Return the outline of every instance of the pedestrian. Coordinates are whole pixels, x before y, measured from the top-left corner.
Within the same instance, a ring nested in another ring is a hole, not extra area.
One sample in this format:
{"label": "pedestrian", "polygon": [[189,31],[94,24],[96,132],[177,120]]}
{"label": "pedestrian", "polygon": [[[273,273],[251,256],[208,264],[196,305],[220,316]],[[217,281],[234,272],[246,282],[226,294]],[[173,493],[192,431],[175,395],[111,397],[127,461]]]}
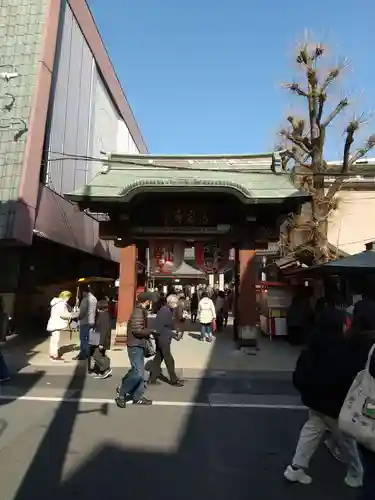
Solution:
{"label": "pedestrian", "polygon": [[196,321],[197,317],[198,305],[199,301],[197,292],[194,292],[192,295],[190,304],[191,320],[194,324]]}
{"label": "pedestrian", "polygon": [[145,357],[146,342],[154,332],[147,325],[147,310],[151,304],[154,296],[149,292],[141,292],[137,298],[137,302],[130,319],[128,323],[127,336],[127,349],[131,368],[123,378],[121,384],[118,388],[115,401],[118,407],[125,408],[128,400],[133,400],[133,404],[142,405],[151,405],[152,401],[144,397],[145,385],[145,365],[144,367]]}
{"label": "pedestrian", "polygon": [[311,326],[313,323],[313,312],[309,300],[309,293],[306,289],[306,287],[302,287],[296,291],[291,303],[287,310],[286,318],[287,328],[288,340],[291,345],[303,345],[309,338],[311,330]]}
{"label": "pedestrian", "polygon": [[174,316],[174,324],[176,331],[176,340],[182,340],[184,335],[186,325],[186,321],[188,317],[188,308],[187,301],[184,294],[180,293],[178,296],[178,302],[177,307],[173,310]]}
{"label": "pedestrian", "polygon": [[[106,353],[111,344],[111,317],[109,311],[109,300],[106,298],[98,301],[95,327],[90,331],[90,356],[88,360],[88,365],[89,373],[93,373],[97,379],[105,379],[112,375],[112,371],[110,364],[110,359]],[[91,367],[91,357],[95,363],[92,369]]]}
{"label": "pedestrian", "polygon": [[217,324],[217,330],[221,330],[224,324],[224,313],[225,299],[225,295],[224,291],[220,290],[218,293],[215,303],[216,318]]}
{"label": "pedestrian", "polygon": [[2,351],[2,346],[3,342],[0,341],[0,383],[6,382],[10,380],[10,375],[9,370],[4,358]]}
{"label": "pedestrian", "polygon": [[347,340],[344,335],[345,323],[345,312],[337,307],[339,303],[338,298],[333,294],[328,294],[327,299],[327,304],[318,316],[310,343],[302,353],[297,363],[294,375],[294,384],[301,395],[302,401],[309,409],[309,418],[302,428],[293,460],[284,473],[284,477],[291,482],[299,482],[303,484],[310,484],[313,480],[307,473],[310,461],[326,432],[330,431],[341,452],[341,456],[347,465],[347,473],[344,482],[349,486],[355,488],[362,486],[363,470],[355,441],[351,438],[342,434],[338,428],[338,417],[347,393],[358,370],[356,364],[352,362],[348,355]]}
{"label": "pedestrian", "polygon": [[184,385],[182,381],[178,379],[175,369],[175,362],[171,350],[171,346],[172,340],[175,336],[174,331],[174,325],[173,312],[178,306],[179,301],[177,296],[172,294],[167,297],[166,302],[160,309],[155,320],[155,327],[156,353],[153,361],[152,362],[149,383],[152,384],[156,384],[161,377],[161,365],[164,360],[170,379],[170,384],[176,387],[181,387]]}
{"label": "pedestrian", "polygon": [[97,300],[90,287],[88,284],[85,283],[80,286],[80,291],[82,294],[82,299],[79,308],[79,312],[78,316],[79,322],[80,344],[80,353],[73,359],[78,360],[86,360],[89,356],[89,339],[91,330],[95,327],[96,314],[97,308]]}
{"label": "pedestrian", "polygon": [[68,330],[70,321],[72,317],[72,309],[69,303],[72,295],[70,291],[64,291],[59,294],[59,296],[52,299],[50,303],[50,316],[47,325],[47,330],[50,334],[50,342],[49,349],[50,359],[53,361],[58,361],[63,362],[64,358],[59,353],[61,331]]}
{"label": "pedestrian", "polygon": [[216,319],[216,312],[214,304],[212,300],[208,296],[207,292],[203,292],[202,297],[198,305],[198,321],[200,322],[201,330],[201,341],[205,341],[212,342],[213,323]]}

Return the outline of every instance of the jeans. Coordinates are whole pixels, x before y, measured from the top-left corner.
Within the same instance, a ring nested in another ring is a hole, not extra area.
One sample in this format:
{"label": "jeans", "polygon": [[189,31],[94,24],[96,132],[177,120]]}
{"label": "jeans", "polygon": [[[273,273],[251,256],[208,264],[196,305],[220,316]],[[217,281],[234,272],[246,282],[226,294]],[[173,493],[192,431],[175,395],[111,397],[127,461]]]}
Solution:
{"label": "jeans", "polygon": [[0,381],[9,378],[10,375],[9,372],[8,368],[2,353],[0,348]]}
{"label": "jeans", "polygon": [[82,324],[84,325],[80,325],[79,331],[80,335],[80,356],[86,358],[89,356],[89,341],[90,331],[92,327],[92,325]]}
{"label": "jeans", "polygon": [[332,435],[338,444],[342,453],[342,459],[347,465],[347,473],[349,477],[362,478],[363,474],[363,470],[356,443],[353,439],[341,433],[338,428],[337,423],[335,419],[314,411],[310,410],[309,418],[301,430],[297,447],[292,464],[297,467],[307,469],[311,459],[327,431],[331,431]]}
{"label": "jeans", "polygon": [[363,484],[363,488],[362,493],[359,498],[359,500],[373,500],[375,497],[375,453],[371,451],[364,447],[360,446],[361,455],[362,455],[364,469]]}
{"label": "jeans", "polygon": [[124,399],[127,394],[135,400],[141,399],[145,390],[145,385],[144,350],[142,346],[129,346],[127,349],[131,368],[123,378],[120,386],[119,397]]}
{"label": "jeans", "polygon": [[204,339],[207,337],[210,337],[212,334],[212,327],[211,323],[207,324],[205,324],[201,323],[200,328],[201,326],[201,338]]}

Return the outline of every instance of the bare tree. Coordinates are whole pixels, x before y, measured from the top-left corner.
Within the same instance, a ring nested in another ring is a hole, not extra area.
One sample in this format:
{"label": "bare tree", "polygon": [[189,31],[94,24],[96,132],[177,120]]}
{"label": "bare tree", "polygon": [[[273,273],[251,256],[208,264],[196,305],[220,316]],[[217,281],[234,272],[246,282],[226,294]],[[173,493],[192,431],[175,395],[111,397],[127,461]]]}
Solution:
{"label": "bare tree", "polygon": [[367,154],[369,150],[375,146],[375,135],[370,135],[361,148],[352,152],[355,136],[363,122],[363,116],[349,121],[344,132],[345,136],[342,155],[342,165],[340,170],[334,173],[335,178],[326,193],[324,185],[324,178],[329,167],[324,157],[324,153],[327,131],[332,123],[349,104],[349,100],[346,96],[337,102],[336,106],[328,110],[328,97],[333,84],[339,77],[347,65],[345,61],[326,71],[322,70],[322,60],[326,50],[322,45],[305,43],[298,50],[296,61],[302,72],[302,83],[295,82],[284,85],[290,92],[304,101],[304,105],[307,109],[306,120],[292,116],[287,117],[287,126],[280,131],[283,146],[282,157],[284,170],[291,169],[294,174],[295,181],[312,195],[311,208],[311,218],[307,223],[310,240],[305,243],[313,249],[315,262],[323,262],[329,260],[328,242],[327,238],[328,218],[333,206],[335,196],[355,166],[355,162]]}

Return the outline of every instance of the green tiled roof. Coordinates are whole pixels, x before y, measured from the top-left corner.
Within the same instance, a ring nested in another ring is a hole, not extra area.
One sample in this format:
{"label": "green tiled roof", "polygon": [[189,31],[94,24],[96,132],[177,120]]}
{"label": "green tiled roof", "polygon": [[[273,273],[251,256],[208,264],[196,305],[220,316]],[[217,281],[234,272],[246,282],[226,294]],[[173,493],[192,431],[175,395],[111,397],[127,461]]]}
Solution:
{"label": "green tiled roof", "polygon": [[67,193],[66,197],[72,201],[82,201],[89,198],[93,201],[127,202],[142,190],[155,192],[169,190],[174,192],[185,191],[231,191],[246,203],[274,201],[282,201],[287,198],[294,197],[307,198],[306,194],[296,189],[284,173],[277,173],[278,167],[275,163],[275,157],[271,154],[252,156],[247,155],[219,157],[217,156],[203,157],[188,156],[182,157],[129,156],[123,155],[112,155],[107,164],[107,168],[93,178],[89,184],[71,193]]}

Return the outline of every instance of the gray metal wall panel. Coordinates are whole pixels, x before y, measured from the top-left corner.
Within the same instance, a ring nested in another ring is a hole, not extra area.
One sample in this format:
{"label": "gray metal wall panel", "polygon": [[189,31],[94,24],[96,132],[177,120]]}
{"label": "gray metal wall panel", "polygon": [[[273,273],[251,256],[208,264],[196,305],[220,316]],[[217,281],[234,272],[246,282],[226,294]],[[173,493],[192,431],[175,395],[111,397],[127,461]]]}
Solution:
{"label": "gray metal wall panel", "polygon": [[[80,156],[87,156],[89,152],[91,125],[91,114],[92,91],[91,86],[93,69],[94,67],[92,54],[86,43],[83,43],[82,50],[81,69],[80,92],[80,111],[78,117],[78,124],[76,150],[76,154]],[[88,165],[87,161],[77,160],[75,166],[74,190],[87,183],[86,182]]]}
{"label": "gray metal wall panel", "polygon": [[61,46],[59,57],[50,131],[49,143],[50,159],[47,180],[47,185],[60,194],[71,191],[85,184],[87,175],[87,162],[73,159],[54,160],[61,155],[54,154],[87,156],[89,143],[88,139],[91,108],[91,75],[93,64],[93,57],[80,28],[72,13],[70,7],[66,6]]}
{"label": "gray metal wall panel", "polygon": [[55,83],[54,96],[49,141],[49,159],[51,160],[48,165],[47,176],[46,182],[49,187],[59,193],[62,193],[62,173],[65,166],[65,160],[56,160],[64,151],[66,123],[67,121],[67,105],[71,48],[72,37],[73,15],[70,9],[66,7],[60,51],[57,56],[59,59]]}
{"label": "gray metal wall panel", "polygon": [[[84,41],[82,33],[75,19],[73,19],[69,71],[68,90],[66,106],[66,118],[64,142],[64,153],[68,155],[77,155],[77,145],[78,123],[79,114],[87,114],[88,110],[81,107],[80,96],[85,89],[81,89],[81,76],[82,54],[82,49]],[[74,173],[76,165],[76,160],[63,160],[61,185],[61,189],[60,193],[71,192],[74,188]]]}

